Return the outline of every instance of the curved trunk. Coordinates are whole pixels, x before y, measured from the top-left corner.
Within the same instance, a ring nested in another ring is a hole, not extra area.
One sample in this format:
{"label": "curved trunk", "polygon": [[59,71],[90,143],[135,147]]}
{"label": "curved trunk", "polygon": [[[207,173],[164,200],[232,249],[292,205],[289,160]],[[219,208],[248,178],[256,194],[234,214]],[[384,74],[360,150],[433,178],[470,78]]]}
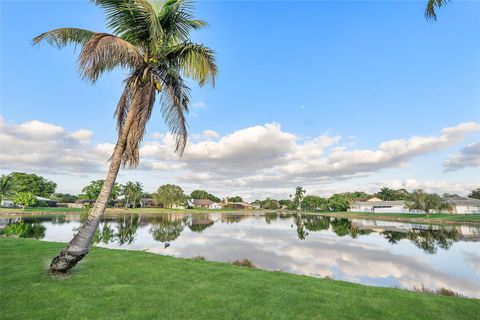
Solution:
{"label": "curved trunk", "polygon": [[120,167],[128,134],[134,117],[133,113],[129,112],[114,149],[108,173],[101,191],[87,219],[78,232],[66,247],[51,261],[50,268],[50,272],[55,273],[65,273],[76,265],[88,252],[92,238],[97,230],[100,220],[103,215]]}

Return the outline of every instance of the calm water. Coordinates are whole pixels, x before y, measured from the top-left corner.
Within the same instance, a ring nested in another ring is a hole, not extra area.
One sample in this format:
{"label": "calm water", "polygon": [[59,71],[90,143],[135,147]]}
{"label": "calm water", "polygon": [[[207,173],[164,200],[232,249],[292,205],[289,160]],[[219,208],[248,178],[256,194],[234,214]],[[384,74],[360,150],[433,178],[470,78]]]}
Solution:
{"label": "calm water", "polygon": [[[122,249],[140,250],[186,258],[201,256],[208,260],[228,262],[246,258],[259,268],[322,277],[326,277],[370,285],[409,288],[423,285],[429,289],[447,288],[468,296],[480,298],[480,228],[467,226],[443,227],[382,221],[337,219],[318,216],[296,216],[273,213],[262,215],[238,215],[214,213],[201,215],[175,214],[153,217],[146,215],[128,215],[105,218],[93,240],[97,246]],[[0,227],[4,233],[12,232],[24,237],[30,237],[50,241],[68,242],[81,224],[79,215],[25,218],[21,222],[16,219],[0,219]],[[171,244],[166,248],[165,243]]]}

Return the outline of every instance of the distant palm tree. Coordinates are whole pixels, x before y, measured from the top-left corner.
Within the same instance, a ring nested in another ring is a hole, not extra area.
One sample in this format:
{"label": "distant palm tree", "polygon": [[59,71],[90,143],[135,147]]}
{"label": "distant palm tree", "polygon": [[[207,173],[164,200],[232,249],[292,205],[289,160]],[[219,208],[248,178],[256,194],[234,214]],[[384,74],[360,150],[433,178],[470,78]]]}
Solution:
{"label": "distant palm tree", "polygon": [[139,201],[141,197],[142,193],[142,189],[143,187],[141,183],[139,182],[132,182],[130,181],[125,184],[122,189],[122,192],[125,197],[126,202],[125,204],[128,209],[131,205],[132,208],[136,208],[137,201]]}
{"label": "distant palm tree", "polygon": [[428,19],[437,20],[436,9],[441,7],[447,4],[451,0],[428,0],[426,9],[425,10],[425,17]]}
{"label": "distant palm tree", "polygon": [[51,45],[61,48],[69,44],[81,45],[82,49],[78,60],[81,77],[94,83],[102,73],[120,67],[130,72],[125,80],[125,87],[117,106],[115,114],[117,118],[118,138],[111,160],[109,171],[100,194],[91,212],[79,231],[64,250],[51,261],[50,272],[66,272],[77,264],[88,252],[89,246],[101,219],[121,165],[132,167],[137,167],[139,160],[139,146],[145,132],[145,126],[150,117],[157,94],[160,94],[161,109],[166,123],[176,140],[176,152],[181,156],[187,141],[187,134],[185,114],[188,110],[190,90],[185,82],[184,77],[189,77],[202,86],[211,81],[213,85],[217,70],[213,51],[205,46],[191,42],[189,34],[192,29],[198,29],[206,25],[205,21],[193,19],[191,3],[184,0],[169,0],[162,2],[150,2],[146,0],[92,0],[105,10],[108,28],[112,29],[113,34],[99,33],[77,28],[62,28],[49,31],[38,36],[33,41],[34,45],[44,40]]}
{"label": "distant palm tree", "polygon": [[15,195],[15,187],[14,182],[11,175],[2,175],[0,178],[0,200],[2,205],[6,197],[11,197]]}

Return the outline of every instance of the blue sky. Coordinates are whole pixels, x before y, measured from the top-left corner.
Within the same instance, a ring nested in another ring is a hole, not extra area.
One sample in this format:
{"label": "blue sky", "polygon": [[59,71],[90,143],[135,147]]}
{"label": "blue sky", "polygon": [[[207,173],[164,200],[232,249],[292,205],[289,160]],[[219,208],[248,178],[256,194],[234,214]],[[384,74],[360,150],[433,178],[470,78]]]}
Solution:
{"label": "blue sky", "polygon": [[[298,145],[320,136],[341,136],[341,142],[327,146],[351,150],[376,150],[382,142],[416,136],[427,137],[440,135],[442,129],[469,122],[480,122],[480,43],[478,39],[480,2],[454,1],[438,11],[439,19],[436,23],[427,22],[423,16],[425,1],[375,1],[263,2],[203,1],[196,4],[196,15],[208,21],[211,26],[193,34],[193,39],[212,47],[217,53],[219,72],[215,89],[192,87],[192,111],[188,118],[191,134],[211,130],[217,132],[216,141],[245,129],[272,123],[280,124],[282,133],[294,134]],[[35,35],[54,28],[66,26],[79,27],[101,32],[106,31],[102,10],[87,1],[1,1],[1,116],[10,127],[35,120],[61,127],[68,133],[84,129],[93,132],[87,144],[91,146],[115,142],[114,108],[121,91],[124,74],[121,70],[104,76],[93,86],[79,79],[75,63],[80,48],[53,49],[45,45],[32,47],[30,41]],[[371,188],[394,180],[404,185],[431,188],[435,185],[479,185],[480,176],[476,162],[470,160],[467,165],[445,172],[445,161],[465,148],[480,141],[478,131],[474,129],[443,146],[414,154],[405,161],[360,170],[361,177],[342,174],[320,182],[310,177],[303,183],[318,193],[330,193],[340,189]],[[186,190],[197,187],[209,187],[222,194],[226,188],[251,198],[263,194],[282,197],[295,183],[302,183],[302,174],[291,171],[285,189],[254,182],[269,174],[267,168],[253,167],[220,179],[197,180],[184,173],[212,175],[208,167],[197,168],[178,160],[182,165],[152,172],[141,167],[136,173],[129,172],[119,177],[119,182],[126,179],[149,180],[144,184],[152,189],[168,180],[182,184]],[[50,171],[32,161],[16,166],[4,159],[1,172],[12,170],[35,171],[59,182],[59,189],[77,193],[87,180],[103,176],[100,172],[67,168]],[[146,143],[154,133],[166,132],[160,113],[155,112],[148,126]],[[236,185],[220,186],[226,180],[244,181]],[[175,161],[159,157],[154,161],[171,164]],[[318,160],[334,151],[326,148]],[[246,162],[263,160],[245,157]],[[257,172],[257,178],[250,177],[252,172]],[[463,192],[458,186],[452,191]],[[404,183],[415,179],[416,184]]]}

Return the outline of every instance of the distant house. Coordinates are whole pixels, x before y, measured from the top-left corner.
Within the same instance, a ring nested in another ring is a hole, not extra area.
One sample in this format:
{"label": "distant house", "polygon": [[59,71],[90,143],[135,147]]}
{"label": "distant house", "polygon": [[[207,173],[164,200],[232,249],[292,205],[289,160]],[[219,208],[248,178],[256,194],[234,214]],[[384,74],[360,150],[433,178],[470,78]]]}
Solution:
{"label": "distant house", "polygon": [[141,198],[139,202],[141,208],[147,208],[156,207],[153,199],[151,198]]}
{"label": "distant house", "polygon": [[261,209],[261,205],[258,203],[251,203],[252,209],[258,210]]}
{"label": "distant house", "polygon": [[224,208],[235,209],[243,209],[247,210],[248,209],[252,209],[253,207],[251,204],[243,202],[229,202],[223,205]]}
{"label": "distant house", "polygon": [[409,211],[405,206],[405,201],[384,201],[375,199],[373,202],[372,199],[368,201],[353,201],[350,205],[348,211],[355,212],[362,212],[383,213],[408,213]]}
{"label": "distant house", "polygon": [[51,199],[38,196],[35,196],[35,197],[37,201],[46,203],[48,207],[57,207],[57,201]]}
{"label": "distant house", "polygon": [[448,201],[449,204],[451,209],[451,213],[456,214],[480,214],[480,200],[478,199],[471,198],[467,198],[465,199],[453,199]]}
{"label": "distant house", "polygon": [[222,206],[219,204],[214,202],[214,203],[211,204],[207,207],[210,209],[214,209],[219,210],[217,209],[222,209]]}
{"label": "distant house", "polygon": [[209,208],[214,202],[208,199],[192,199],[191,202],[195,208]]}
{"label": "distant house", "polygon": [[169,209],[184,209],[186,208],[184,203],[178,204],[180,203],[173,203],[170,207]]}

